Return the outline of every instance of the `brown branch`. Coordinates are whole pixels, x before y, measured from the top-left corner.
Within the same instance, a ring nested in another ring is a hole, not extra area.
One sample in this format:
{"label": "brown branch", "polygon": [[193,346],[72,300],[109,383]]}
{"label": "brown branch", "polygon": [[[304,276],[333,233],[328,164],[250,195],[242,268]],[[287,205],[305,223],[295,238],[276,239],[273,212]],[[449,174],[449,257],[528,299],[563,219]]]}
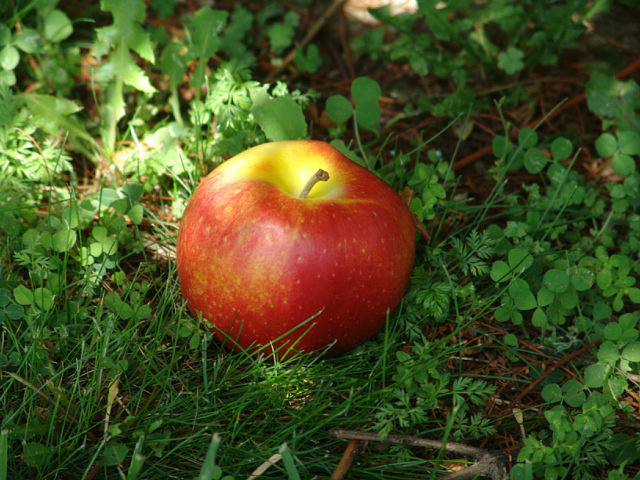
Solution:
{"label": "brown branch", "polygon": [[464,480],[473,478],[477,476],[486,476],[494,480],[508,480],[508,475],[506,469],[507,456],[501,452],[492,451],[471,446],[456,442],[445,442],[413,436],[392,434],[382,437],[377,433],[337,429],[329,432],[333,436],[344,439],[366,441],[374,441],[440,450],[444,448],[446,451],[463,455],[474,459],[474,463],[466,468],[443,477],[444,480]]}
{"label": "brown branch", "polygon": [[330,478],[332,480],[343,480],[356,457],[366,448],[368,441],[352,439],[347,446],[340,461],[333,472]]}

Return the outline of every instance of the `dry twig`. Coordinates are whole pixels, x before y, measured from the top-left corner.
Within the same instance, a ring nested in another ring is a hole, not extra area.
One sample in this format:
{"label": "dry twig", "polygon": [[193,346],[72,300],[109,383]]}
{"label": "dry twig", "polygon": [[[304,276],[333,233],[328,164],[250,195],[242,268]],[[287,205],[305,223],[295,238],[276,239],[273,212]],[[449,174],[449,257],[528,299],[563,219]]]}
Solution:
{"label": "dry twig", "polygon": [[504,453],[479,448],[455,442],[442,443],[441,441],[406,435],[389,435],[383,438],[377,433],[338,429],[331,430],[330,434],[338,438],[365,441],[374,441],[433,449],[444,449],[450,452],[460,454],[474,459],[474,463],[468,467],[443,477],[443,480],[465,480],[480,476],[485,476],[495,480],[508,480],[508,475],[506,467],[507,457]]}

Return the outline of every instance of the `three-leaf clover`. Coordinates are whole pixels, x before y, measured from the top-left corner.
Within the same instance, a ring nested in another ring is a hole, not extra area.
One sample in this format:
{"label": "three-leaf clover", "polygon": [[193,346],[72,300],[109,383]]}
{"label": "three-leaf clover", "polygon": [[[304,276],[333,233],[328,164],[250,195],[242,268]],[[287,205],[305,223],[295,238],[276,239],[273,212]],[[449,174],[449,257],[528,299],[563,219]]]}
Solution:
{"label": "three-leaf clover", "polygon": [[337,123],[343,123],[353,115],[360,126],[366,128],[371,128],[376,126],[379,122],[381,114],[381,109],[377,102],[382,93],[380,86],[376,81],[368,77],[358,77],[353,82],[351,86],[351,95],[355,108],[349,100],[344,96],[339,94],[333,95],[327,99],[326,108],[328,114],[331,119]]}

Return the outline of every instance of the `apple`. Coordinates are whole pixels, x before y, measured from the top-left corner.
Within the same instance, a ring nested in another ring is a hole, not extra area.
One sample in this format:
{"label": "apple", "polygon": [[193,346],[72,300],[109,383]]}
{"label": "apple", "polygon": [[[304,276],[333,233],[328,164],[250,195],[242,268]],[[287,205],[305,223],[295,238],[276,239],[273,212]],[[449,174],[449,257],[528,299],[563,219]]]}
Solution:
{"label": "apple", "polygon": [[177,270],[182,291],[190,310],[208,323],[215,336],[237,348],[254,351],[263,345],[279,357],[289,350],[308,352],[324,349],[331,355],[343,353],[366,341],[383,326],[390,312],[397,307],[407,287],[415,256],[415,229],[412,215],[404,201],[388,184],[366,169],[353,162],[328,143],[309,139],[266,143],[249,149],[226,161],[211,172],[193,192],[180,223],[177,244]]}

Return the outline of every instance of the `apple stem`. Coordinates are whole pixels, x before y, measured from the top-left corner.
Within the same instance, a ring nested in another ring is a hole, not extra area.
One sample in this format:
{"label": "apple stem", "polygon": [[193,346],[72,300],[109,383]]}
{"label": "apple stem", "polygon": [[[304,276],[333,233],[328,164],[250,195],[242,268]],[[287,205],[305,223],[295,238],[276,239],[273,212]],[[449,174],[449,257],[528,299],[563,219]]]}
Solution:
{"label": "apple stem", "polygon": [[325,170],[319,169],[315,174],[311,176],[301,192],[298,196],[301,198],[307,198],[310,192],[314,185],[320,181],[325,181],[329,180],[329,174]]}

